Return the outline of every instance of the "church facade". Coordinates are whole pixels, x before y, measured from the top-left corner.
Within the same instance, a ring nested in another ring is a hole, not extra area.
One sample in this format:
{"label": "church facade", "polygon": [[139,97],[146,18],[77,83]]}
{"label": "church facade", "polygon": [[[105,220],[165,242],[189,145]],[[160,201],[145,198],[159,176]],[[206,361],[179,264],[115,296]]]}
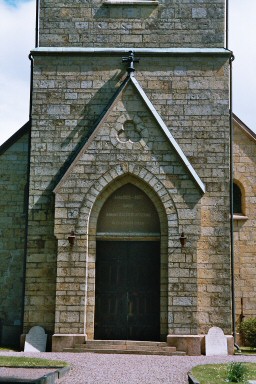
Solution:
{"label": "church facade", "polygon": [[[234,322],[234,297],[232,283],[235,275],[232,266],[232,228],[230,218],[231,154],[230,81],[230,63],[233,54],[225,47],[225,0],[190,2],[185,1],[165,2],[155,0],[123,1],[112,0],[72,3],[68,0],[51,2],[42,0],[40,4],[39,44],[31,53],[33,79],[30,122],[2,147],[1,155],[2,175],[1,203],[10,199],[15,202],[17,219],[12,222],[9,208],[2,212],[3,236],[2,256],[6,258],[8,267],[1,266],[4,303],[0,313],[6,332],[27,332],[33,325],[41,325],[52,338],[52,350],[60,351],[76,342],[96,339],[119,340],[165,340],[169,336],[196,336],[205,334],[213,326],[221,327],[227,335],[232,333]],[[24,161],[11,193],[6,195],[11,178],[8,173],[18,171],[15,167],[18,147]],[[15,314],[11,310],[15,299],[17,303]],[[14,169],[7,169],[10,159]],[[17,282],[11,277],[15,274]]]}

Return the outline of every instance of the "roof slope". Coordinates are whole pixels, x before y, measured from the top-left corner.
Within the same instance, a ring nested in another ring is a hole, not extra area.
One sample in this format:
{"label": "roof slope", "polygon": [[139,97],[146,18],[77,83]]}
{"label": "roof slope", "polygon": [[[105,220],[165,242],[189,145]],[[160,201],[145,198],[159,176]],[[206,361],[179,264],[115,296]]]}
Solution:
{"label": "roof slope", "polygon": [[31,127],[31,122],[29,121],[26,123],[16,132],[6,141],[0,146],[0,155],[1,155],[9,148],[15,143],[25,134],[29,132]]}
{"label": "roof slope", "polygon": [[135,86],[145,102],[155,119],[158,124],[173,147],[185,166],[203,193],[205,193],[205,186],[204,184],[199,177],[189,161],[180,147],[170,132],[168,128],[162,119],[149,99],[136,79],[133,75],[130,76],[131,80],[134,85]]}
{"label": "roof slope", "polygon": [[256,141],[256,133],[253,131],[246,125],[233,113],[233,121],[237,124],[240,129],[244,131],[247,135],[255,141]]}

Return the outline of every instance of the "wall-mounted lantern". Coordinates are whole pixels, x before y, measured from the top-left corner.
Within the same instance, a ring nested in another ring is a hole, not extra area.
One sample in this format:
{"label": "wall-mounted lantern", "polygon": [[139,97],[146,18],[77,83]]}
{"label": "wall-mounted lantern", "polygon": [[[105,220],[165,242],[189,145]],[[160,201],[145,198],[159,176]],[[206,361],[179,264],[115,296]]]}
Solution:
{"label": "wall-mounted lantern", "polygon": [[180,243],[182,248],[184,248],[186,244],[187,237],[185,236],[184,232],[182,232],[180,238]]}
{"label": "wall-mounted lantern", "polygon": [[74,231],[71,231],[70,235],[68,236],[68,240],[71,247],[74,245],[75,239],[76,237]]}

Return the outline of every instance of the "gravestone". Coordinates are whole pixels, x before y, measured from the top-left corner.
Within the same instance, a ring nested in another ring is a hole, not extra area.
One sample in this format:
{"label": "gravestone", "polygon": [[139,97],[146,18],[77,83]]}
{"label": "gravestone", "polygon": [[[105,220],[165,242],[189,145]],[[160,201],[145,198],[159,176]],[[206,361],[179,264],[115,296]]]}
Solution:
{"label": "gravestone", "polygon": [[44,352],[46,351],[46,347],[47,337],[43,328],[39,326],[35,326],[30,329],[28,334],[26,335],[24,351],[27,352]]}
{"label": "gravestone", "polygon": [[207,356],[213,356],[222,355],[224,356],[228,355],[227,339],[222,329],[217,327],[213,327],[209,329],[208,333],[205,337],[205,352]]}

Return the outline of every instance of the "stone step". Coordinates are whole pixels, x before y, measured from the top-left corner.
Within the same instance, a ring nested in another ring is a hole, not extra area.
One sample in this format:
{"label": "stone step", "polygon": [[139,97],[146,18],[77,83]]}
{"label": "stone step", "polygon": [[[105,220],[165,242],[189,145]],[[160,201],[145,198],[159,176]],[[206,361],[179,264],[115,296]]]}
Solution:
{"label": "stone step", "polygon": [[103,344],[108,345],[119,344],[134,345],[138,345],[159,346],[168,344],[166,342],[154,341],[145,341],[127,340],[89,340],[85,342],[87,343],[85,344]]}
{"label": "stone step", "polygon": [[157,350],[162,351],[173,352],[177,351],[175,347],[170,347],[166,345],[164,346],[155,346],[129,345],[122,344],[118,345],[100,345],[102,344],[92,345],[93,344],[87,345],[87,343],[85,344],[77,344],[73,347],[76,348],[90,350],[94,349],[101,350],[109,349],[122,351],[123,350],[131,350],[144,351]]}
{"label": "stone step", "polygon": [[98,349],[90,349],[75,347],[77,348],[68,348],[64,349],[64,352],[81,353],[89,353],[110,354],[126,354],[147,355],[151,355],[172,356],[185,356],[185,352],[175,351],[167,351],[156,349],[157,350],[150,349],[152,350],[148,350],[142,349],[144,350],[130,349],[116,349],[112,348]]}
{"label": "stone step", "polygon": [[133,348],[154,348],[158,348],[169,347],[167,343],[165,342],[159,342],[139,341],[129,341],[131,340],[126,341],[118,340],[119,341],[113,340],[115,341],[107,340],[94,340],[90,341],[87,341],[84,345],[88,348],[105,348],[109,346],[118,348],[122,349],[126,349],[130,347]]}
{"label": "stone step", "polygon": [[175,347],[171,347],[165,342],[136,341],[116,340],[92,340],[82,344],[77,344],[72,348],[67,348],[63,351],[67,352],[82,353],[88,352],[95,353],[118,354],[130,354],[153,355],[164,355],[168,356],[179,355],[185,355],[185,352],[177,351]]}

